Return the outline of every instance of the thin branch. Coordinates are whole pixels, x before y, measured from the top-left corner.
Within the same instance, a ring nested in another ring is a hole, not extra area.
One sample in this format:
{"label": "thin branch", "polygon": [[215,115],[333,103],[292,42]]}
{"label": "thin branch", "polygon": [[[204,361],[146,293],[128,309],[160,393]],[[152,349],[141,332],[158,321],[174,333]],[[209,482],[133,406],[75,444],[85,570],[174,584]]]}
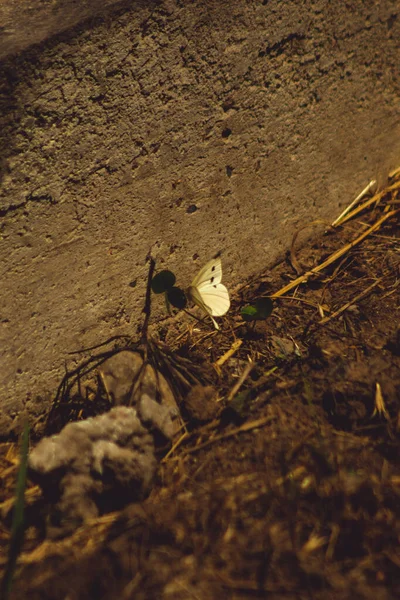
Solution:
{"label": "thin branch", "polygon": [[368,295],[370,291],[379,284],[383,280],[380,278],[364,290],[351,300],[349,301],[339,309],[335,311],[330,315],[322,319],[319,323],[320,325],[324,325],[341,314],[351,306],[357,303],[361,299],[367,295]]}
{"label": "thin branch", "polygon": [[146,259],[150,261],[147,281],[146,292],[145,304],[142,312],[145,314],[145,318],[142,328],[141,340],[145,342],[147,341],[147,337],[149,321],[151,313],[151,284],[155,268],[155,261],[149,253]]}

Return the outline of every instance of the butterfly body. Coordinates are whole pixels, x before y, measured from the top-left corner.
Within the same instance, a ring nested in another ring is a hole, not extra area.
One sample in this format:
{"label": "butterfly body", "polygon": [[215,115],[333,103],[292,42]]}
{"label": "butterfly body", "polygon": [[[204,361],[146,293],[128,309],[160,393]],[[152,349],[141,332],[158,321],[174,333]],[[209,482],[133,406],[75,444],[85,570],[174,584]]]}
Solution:
{"label": "butterfly body", "polygon": [[219,329],[218,325],[213,318],[215,316],[222,316],[227,312],[230,306],[229,294],[227,288],[221,283],[222,275],[222,264],[219,257],[210,261],[201,269],[192,282],[187,291],[188,295],[192,301],[211,317],[215,327]]}

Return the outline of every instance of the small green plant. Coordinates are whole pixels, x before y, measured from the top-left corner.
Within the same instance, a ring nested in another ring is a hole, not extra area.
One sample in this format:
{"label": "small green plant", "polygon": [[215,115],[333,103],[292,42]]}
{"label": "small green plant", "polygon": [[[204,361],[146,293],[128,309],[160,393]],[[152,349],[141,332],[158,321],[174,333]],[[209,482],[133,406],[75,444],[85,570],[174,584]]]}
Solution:
{"label": "small green plant", "polygon": [[151,287],[152,291],[156,294],[160,294],[165,293],[169,290],[174,286],[176,281],[176,277],[174,273],[168,270],[162,270],[154,276],[151,282]]}
{"label": "small green plant", "polygon": [[26,423],[22,436],[22,441],[20,455],[20,463],[17,478],[15,497],[15,501],[13,513],[10,542],[7,564],[1,585],[0,596],[2,600],[6,600],[10,592],[17,561],[19,555],[21,550],[24,537],[25,527],[24,519],[25,497],[25,492],[27,477],[27,469],[29,446],[29,425]]}
{"label": "small green plant", "polygon": [[247,389],[240,392],[230,401],[228,405],[225,409],[225,415],[228,415],[232,420],[236,421],[240,421],[244,420],[248,417],[250,410],[251,391]]}
{"label": "small green plant", "polygon": [[255,323],[257,321],[264,320],[269,317],[273,309],[273,302],[271,298],[265,297],[261,297],[255,300],[254,305],[247,305],[241,309],[241,315],[244,321],[249,322]]}
{"label": "small green plant", "polygon": [[168,312],[170,312],[170,305],[171,305],[179,309],[184,309],[187,304],[187,300],[185,292],[179,287],[175,286],[176,278],[175,274],[168,270],[163,270],[156,274],[151,281],[151,289],[156,294],[164,294]]}
{"label": "small green plant", "polygon": [[176,308],[180,309],[184,309],[187,304],[187,298],[185,292],[180,288],[176,286],[171,287],[166,293],[166,298],[169,304],[170,304]]}

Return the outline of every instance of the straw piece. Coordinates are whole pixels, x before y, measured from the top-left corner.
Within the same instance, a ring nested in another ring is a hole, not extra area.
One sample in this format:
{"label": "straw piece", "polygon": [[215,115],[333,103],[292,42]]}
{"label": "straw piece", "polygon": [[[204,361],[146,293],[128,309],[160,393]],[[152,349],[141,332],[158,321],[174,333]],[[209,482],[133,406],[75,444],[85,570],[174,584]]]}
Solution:
{"label": "straw piece", "polygon": [[337,218],[332,224],[333,227],[338,225],[351,209],[377,184],[376,180],[371,180],[369,183],[362,191],[350,204]]}
{"label": "straw piece", "polygon": [[248,363],[245,367],[243,372],[239,379],[232,388],[227,398],[228,402],[230,402],[234,397],[237,393],[242,385],[249,375],[252,370],[255,366],[255,363]]}
{"label": "straw piece", "polygon": [[398,175],[400,175],[400,166],[389,172],[389,178],[392,179],[396,177]]}
{"label": "straw piece", "polygon": [[390,416],[386,408],[381,388],[380,383],[376,382],[375,404],[373,412],[371,416],[373,417],[377,415],[380,416],[384,416],[386,420],[390,420]]}
{"label": "straw piece", "polygon": [[175,443],[170,449],[166,455],[162,459],[161,463],[164,464],[175,451],[183,442],[183,441],[189,437],[189,433],[187,431],[182,434],[182,435]]}
{"label": "straw piece", "polygon": [[376,230],[387,220],[397,213],[400,209],[396,209],[389,212],[384,215],[375,223],[365,231],[357,238],[353,241],[347,244],[342,248],[335,252],[322,263],[291,282],[273,294],[270,298],[277,298],[284,295],[295,287],[306,282],[311,276],[319,273],[333,263],[363,240],[369,235]]}
{"label": "straw piece", "polygon": [[220,357],[214,364],[218,367],[222,366],[225,362],[235,354],[240,347],[242,345],[243,341],[239,339],[236,339],[232,344],[231,348]]}

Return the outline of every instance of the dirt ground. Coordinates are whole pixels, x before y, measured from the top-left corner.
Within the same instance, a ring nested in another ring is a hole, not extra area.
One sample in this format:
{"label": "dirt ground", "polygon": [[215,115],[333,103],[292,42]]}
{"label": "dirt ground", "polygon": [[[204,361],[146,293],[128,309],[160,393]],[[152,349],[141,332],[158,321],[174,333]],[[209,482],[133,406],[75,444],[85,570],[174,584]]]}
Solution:
{"label": "dirt ground", "polygon": [[[185,431],[161,458],[157,481],[147,500],[104,515],[78,529],[72,536],[55,541],[44,539],[46,511],[39,488],[29,482],[26,494],[26,534],[10,597],[37,599],[195,599],[232,598],[389,600],[400,596],[400,340],[399,307],[400,261],[398,192],[400,177],[390,179],[388,189],[368,200],[337,228],[327,227],[325,234],[298,250],[295,242],[285,261],[246,284],[234,295],[230,312],[220,320],[221,332],[181,315],[158,326],[160,348],[174,350],[176,364],[183,364],[203,384],[213,384],[217,395],[192,394],[190,403],[172,379],[185,421]],[[13,441],[1,445],[1,529],[2,567],[6,565],[17,464],[17,444]],[[243,323],[239,309],[261,295],[275,298],[272,316],[254,325]],[[84,399],[75,398],[74,409],[60,401],[47,424],[47,433],[56,427],[55,413],[64,421],[93,411]],[[37,438],[45,423],[41,420],[33,430]]]}

